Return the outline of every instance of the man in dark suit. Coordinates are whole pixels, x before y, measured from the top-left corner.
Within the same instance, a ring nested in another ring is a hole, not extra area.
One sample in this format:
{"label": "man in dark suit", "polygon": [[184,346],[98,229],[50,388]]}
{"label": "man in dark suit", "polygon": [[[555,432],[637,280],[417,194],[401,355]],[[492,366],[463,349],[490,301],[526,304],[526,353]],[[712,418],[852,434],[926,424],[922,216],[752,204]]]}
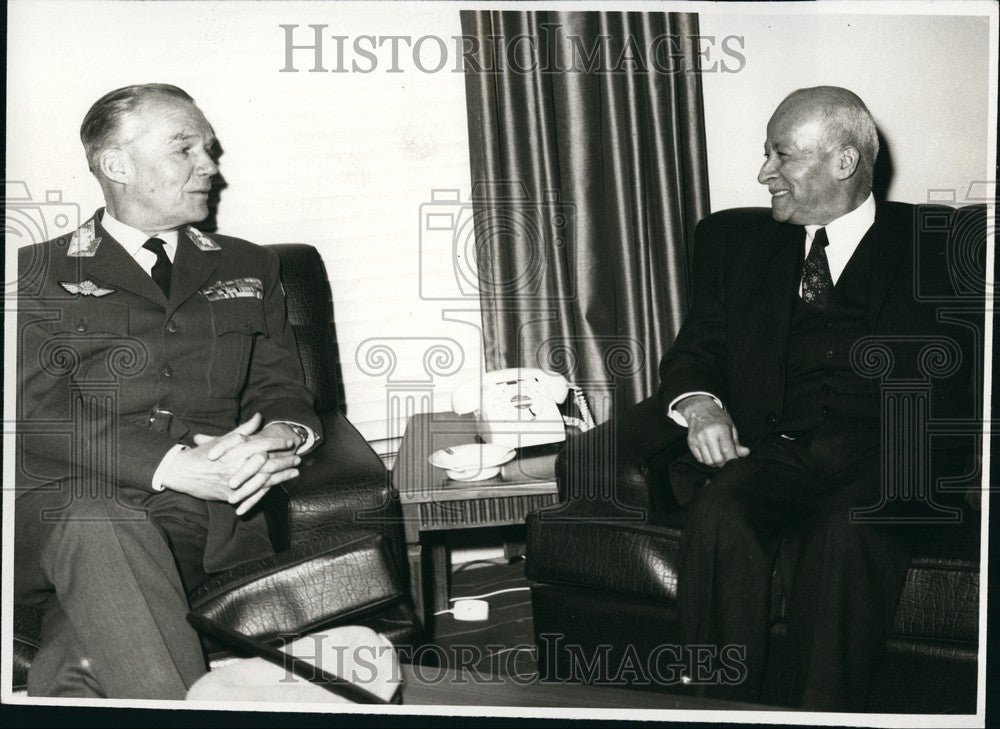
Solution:
{"label": "man in dark suit", "polygon": [[93,104],[82,123],[81,136],[91,170],[100,183],[107,204],[71,236],[27,247],[19,251],[19,439],[15,531],[15,600],[44,606],[42,642],[29,674],[29,694],[179,699],[206,668],[199,638],[186,622],[187,595],[215,572],[273,552],[263,514],[253,508],[271,487],[295,477],[301,455],[322,437],[288,320],[275,254],[243,240],[202,232],[190,226],[207,218],[209,190],[217,171],[215,133],[189,95],[172,85],[148,84],[114,90]]}
{"label": "man in dark suit", "polygon": [[[780,545],[798,544],[797,559],[785,588],[789,643],[803,708],[820,710],[864,710],[909,564],[914,527],[901,526],[899,519],[913,521],[928,504],[917,499],[889,504],[880,522],[852,519],[852,509],[877,506],[902,469],[882,475],[885,430],[878,382],[865,374],[864,337],[888,337],[920,345],[940,340],[943,331],[935,307],[914,295],[916,208],[896,203],[875,203],[870,191],[878,143],[874,122],[863,102],[849,90],[819,86],[794,92],[779,105],[768,125],[759,182],[769,187],[774,222],[752,229],[726,228],[726,218],[699,229],[691,308],[674,345],[661,363],[661,395],[668,417],[686,428],[690,456],[709,478],[694,496],[680,549],[678,602],[686,643],[744,646],[747,675],[741,685],[720,693],[747,700],[759,699],[772,611],[771,583]],[[935,416],[948,417],[970,397],[968,359],[953,373],[934,382],[930,406]],[[924,283],[941,290],[949,286],[943,264]]]}

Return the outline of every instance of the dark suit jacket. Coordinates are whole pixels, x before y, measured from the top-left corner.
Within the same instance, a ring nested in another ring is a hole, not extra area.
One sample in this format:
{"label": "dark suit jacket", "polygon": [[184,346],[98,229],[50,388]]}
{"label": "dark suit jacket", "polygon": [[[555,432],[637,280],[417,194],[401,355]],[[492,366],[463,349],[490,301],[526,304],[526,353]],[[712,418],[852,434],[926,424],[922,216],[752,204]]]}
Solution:
{"label": "dark suit jacket", "polygon": [[[682,393],[705,390],[718,396],[731,414],[743,444],[752,447],[773,430],[782,413],[791,314],[800,279],[805,236],[804,227],[776,222],[761,210],[739,209],[718,213],[702,221],[696,229],[691,306],[678,337],[660,365],[660,396],[664,407]],[[881,377],[894,381],[930,382],[933,418],[975,417],[975,376],[982,351],[975,346],[973,328],[939,322],[941,310],[960,309],[966,322],[973,318],[955,270],[955,246],[965,246],[974,256],[981,254],[969,238],[965,219],[983,211],[885,202],[877,205],[875,222],[864,238],[873,246],[868,299],[869,336],[878,338],[893,364]],[[885,360],[877,350],[870,349],[867,357],[858,349],[857,365],[875,372]],[[956,368],[941,366],[932,353],[921,355],[922,348],[935,341],[944,360],[958,359]]]}
{"label": "dark suit jacket", "polygon": [[[19,490],[69,476],[90,472],[107,481],[150,490],[153,473],[164,455],[177,443],[192,444],[194,433],[221,434],[259,411],[265,420],[291,420],[321,431],[303,375],[292,330],[287,320],[276,255],[241,239],[184,229],[179,233],[169,300],[122,246],[100,227],[100,210],[73,235],[19,250],[19,376],[18,410],[20,438]],[[229,504],[210,502],[215,545],[238,556],[230,538],[242,528]],[[171,412],[174,416],[150,420],[155,408]],[[252,528],[259,535],[263,520],[258,514]]]}

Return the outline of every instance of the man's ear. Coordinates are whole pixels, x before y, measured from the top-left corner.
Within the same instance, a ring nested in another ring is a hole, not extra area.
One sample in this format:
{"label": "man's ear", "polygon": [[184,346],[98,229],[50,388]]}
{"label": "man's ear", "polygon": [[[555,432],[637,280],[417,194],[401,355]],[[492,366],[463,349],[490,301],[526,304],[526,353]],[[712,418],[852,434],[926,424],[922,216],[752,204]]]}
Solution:
{"label": "man's ear", "polygon": [[860,152],[856,147],[850,146],[843,146],[837,153],[835,157],[835,163],[836,165],[835,174],[838,180],[844,180],[849,178],[854,175],[858,167],[860,159]]}
{"label": "man's ear", "polygon": [[131,165],[127,154],[120,147],[112,147],[103,151],[99,156],[98,161],[98,165],[102,174],[109,180],[122,184],[127,184],[131,179]]}

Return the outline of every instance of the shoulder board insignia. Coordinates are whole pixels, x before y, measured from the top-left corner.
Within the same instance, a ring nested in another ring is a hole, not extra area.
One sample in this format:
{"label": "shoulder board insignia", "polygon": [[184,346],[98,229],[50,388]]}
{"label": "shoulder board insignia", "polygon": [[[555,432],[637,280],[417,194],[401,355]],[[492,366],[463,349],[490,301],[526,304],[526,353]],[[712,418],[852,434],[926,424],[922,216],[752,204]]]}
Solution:
{"label": "shoulder board insignia", "polygon": [[72,234],[68,247],[66,256],[71,257],[92,257],[95,255],[102,238],[96,235],[96,226],[95,219],[91,218]]}
{"label": "shoulder board insignia", "polygon": [[192,242],[202,251],[218,251],[222,249],[214,240],[204,233],[191,226],[186,226],[185,232]]}

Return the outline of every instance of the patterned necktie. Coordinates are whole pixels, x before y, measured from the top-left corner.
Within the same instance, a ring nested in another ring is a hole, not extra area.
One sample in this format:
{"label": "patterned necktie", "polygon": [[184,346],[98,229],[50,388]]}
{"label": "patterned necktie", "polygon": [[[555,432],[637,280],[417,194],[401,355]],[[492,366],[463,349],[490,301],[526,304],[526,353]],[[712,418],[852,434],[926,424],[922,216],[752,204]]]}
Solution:
{"label": "patterned necktie", "polygon": [[165,297],[169,298],[171,277],[172,264],[164,249],[165,243],[161,239],[153,237],[149,239],[143,244],[143,248],[154,253],[156,257],[156,261],[150,272],[153,280],[159,287],[163,293]]}
{"label": "patterned necktie", "polygon": [[825,248],[829,242],[825,228],[820,228],[815,232],[811,247],[803,265],[802,288],[802,297],[804,301],[822,310],[828,302],[833,287],[833,283]]}

